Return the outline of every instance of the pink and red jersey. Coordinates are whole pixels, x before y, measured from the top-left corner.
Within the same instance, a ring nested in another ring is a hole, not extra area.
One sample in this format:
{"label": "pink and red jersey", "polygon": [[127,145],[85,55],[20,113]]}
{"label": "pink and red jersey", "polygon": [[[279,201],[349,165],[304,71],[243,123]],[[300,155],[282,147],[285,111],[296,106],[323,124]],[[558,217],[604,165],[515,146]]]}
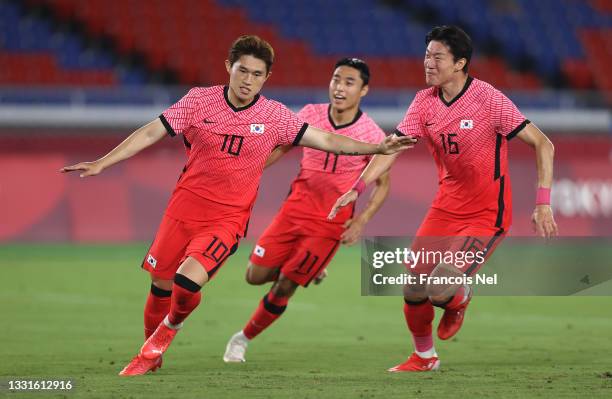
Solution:
{"label": "pink and red jersey", "polygon": [[[291,191],[282,208],[281,212],[289,212],[291,216],[300,219],[313,219],[327,222],[327,217],[336,200],[352,186],[370,160],[371,156],[344,156],[309,148],[303,148],[303,155],[300,172],[292,184]],[[369,143],[378,143],[385,139],[385,134],[368,115],[359,110],[353,121],[347,124],[338,126],[330,119],[330,104],[309,104],[298,112],[298,116],[307,123],[321,129]],[[346,207],[341,210],[337,217],[332,221],[336,224],[343,224],[352,214],[352,207]]]}
{"label": "pink and red jersey", "polygon": [[254,202],[266,159],[277,146],[290,144],[297,145],[308,125],[282,104],[257,95],[251,104],[238,109],[230,103],[228,97],[228,87],[214,86],[206,88],[193,88],[180,100],[161,114],[160,119],[171,136],[182,134],[186,145],[189,149],[187,163],[172,195],[166,213],[173,218],[189,222],[204,223],[222,221],[235,224],[237,229],[244,231]]}
{"label": "pink and red jersey", "polygon": [[404,118],[397,128],[398,133],[419,137],[425,142],[437,165],[439,180],[439,189],[432,204],[432,209],[446,213],[455,219],[468,221],[473,224],[481,224],[508,229],[511,223],[511,187],[508,173],[507,150],[507,142],[522,130],[529,122],[509,99],[488,83],[469,77],[462,91],[450,103],[444,100],[440,89],[432,87],[417,93]]}

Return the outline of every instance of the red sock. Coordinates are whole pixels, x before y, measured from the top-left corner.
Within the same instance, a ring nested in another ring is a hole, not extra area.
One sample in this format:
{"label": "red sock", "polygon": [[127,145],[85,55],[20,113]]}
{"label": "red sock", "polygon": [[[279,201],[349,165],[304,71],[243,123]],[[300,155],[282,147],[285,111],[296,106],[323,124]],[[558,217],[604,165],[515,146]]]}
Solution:
{"label": "red sock", "polygon": [[464,302],[465,296],[465,290],[464,286],[461,286],[455,293],[455,294],[448,303],[446,303],[443,307],[443,308],[452,310],[456,309]]}
{"label": "red sock", "polygon": [[185,320],[189,315],[199,304],[201,300],[201,286],[184,276],[177,273],[175,276],[172,293],[170,311],[168,315],[169,322],[175,325],[179,324]]}
{"label": "red sock", "polygon": [[172,291],[162,289],[152,284],[151,289],[146,302],[144,310],[144,328],[145,340],[153,333],[164,318],[168,313],[170,309]]}
{"label": "red sock", "polygon": [[432,328],[432,322],[434,318],[434,309],[432,304],[428,299],[422,303],[416,304],[405,302],[404,307],[404,314],[409,329],[413,337],[415,348],[418,352],[425,352],[433,347]]}
{"label": "red sock", "polygon": [[289,297],[278,297],[273,292],[269,292],[260,302],[258,307],[251,317],[247,324],[243,330],[244,335],[249,339],[254,338],[281,316],[285,310],[289,301]]}

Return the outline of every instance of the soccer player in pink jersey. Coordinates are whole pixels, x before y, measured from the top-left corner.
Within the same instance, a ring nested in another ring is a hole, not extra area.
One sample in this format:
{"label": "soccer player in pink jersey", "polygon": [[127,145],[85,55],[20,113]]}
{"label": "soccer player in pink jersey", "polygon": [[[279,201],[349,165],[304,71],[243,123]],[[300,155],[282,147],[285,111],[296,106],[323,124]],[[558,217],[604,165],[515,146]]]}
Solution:
{"label": "soccer player in pink jersey", "polygon": [[[250,257],[246,277],[247,283],[258,285],[273,281],[272,287],[262,300],[243,330],[233,335],[229,341],[223,358],[225,362],[244,362],[247,344],[283,314],[290,298],[299,286],[307,287],[313,279],[315,284],[331,261],[340,243],[351,245],[358,240],[364,226],[382,205],[389,191],[389,173],[382,174],[376,181],[376,187],[366,208],[358,215],[353,215],[355,207],[347,207],[332,221],[327,219],[329,210],[339,196],[351,187],[370,160],[370,156],[347,157],[309,148],[304,148],[300,172],[292,184],[290,193],[276,216],[258,241]],[[364,61],[354,58],[344,58],[336,63],[329,86],[329,104],[308,104],[297,114],[301,119],[316,127],[367,142],[376,143],[384,140],[385,134],[368,115],[362,112],[359,107],[362,97],[368,93],[370,75],[369,68]],[[292,146],[278,147],[268,160],[268,164],[273,163]]]}
{"label": "soccer player in pink jersey", "polygon": [[161,366],[162,356],[189,315],[200,303],[202,286],[210,280],[236,248],[244,235],[266,160],[278,145],[301,145],[343,155],[358,155],[378,153],[390,154],[410,146],[414,140],[389,137],[376,144],[361,142],[341,135],[328,133],[306,123],[280,103],[264,98],[259,93],[269,76],[274,57],[273,48],[258,36],[242,36],[233,43],[225,63],[229,78],[228,86],[197,87],[190,90],[182,99],[162,113],[158,118],[137,130],[108,154],[97,160],[64,167],[61,172],[81,171],[80,177],[96,175],[116,163],[129,158],[167,136],[182,135],[189,149],[187,163],[176,185],[155,238],[142,264],[151,275],[152,285],[144,310],[145,342],[139,352],[120,374],[125,376],[144,374]]}
{"label": "soccer player in pink jersey", "polygon": [[[412,246],[413,250],[481,252],[486,259],[505,235],[511,225],[511,186],[508,172],[507,151],[508,141],[516,137],[535,149],[538,175],[538,186],[535,209],[532,218],[535,230],[544,238],[558,234],[550,203],[550,190],[552,185],[554,148],[551,142],[534,124],[527,120],[507,97],[489,84],[467,75],[472,52],[471,39],[462,29],[452,26],[440,26],[431,30],[426,37],[426,52],[424,62],[426,83],[430,87],[417,93],[404,118],[397,127],[396,134],[413,136],[425,142],[438,168],[439,188],[431,207],[417,232]],[[444,312],[437,330],[438,338],[445,340],[454,336],[462,325],[464,314],[471,297],[471,287],[461,284],[421,284],[417,283],[404,286],[404,313],[416,351],[404,362],[388,370],[393,372],[436,370],[440,363],[433,344],[432,327],[435,306],[443,308]],[[330,213],[332,219],[340,208],[354,202],[365,186],[390,168],[397,156],[375,156],[352,189],[340,197]],[[418,262],[410,268],[411,273],[437,277],[460,277],[473,275],[482,264],[483,258],[475,261],[451,264]]]}

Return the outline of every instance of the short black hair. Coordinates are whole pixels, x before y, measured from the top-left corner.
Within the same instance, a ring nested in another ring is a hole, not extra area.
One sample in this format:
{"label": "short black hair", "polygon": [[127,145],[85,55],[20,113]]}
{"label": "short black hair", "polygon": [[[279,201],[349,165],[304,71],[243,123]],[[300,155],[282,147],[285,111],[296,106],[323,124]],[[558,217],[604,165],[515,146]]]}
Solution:
{"label": "short black hair", "polygon": [[343,58],[338,61],[335,65],[334,69],[335,69],[341,66],[348,66],[356,69],[360,72],[360,76],[363,82],[364,86],[369,84],[370,76],[370,71],[368,65],[362,60],[358,58],[352,58],[346,57],[348,58]]}
{"label": "short black hair", "polygon": [[426,46],[433,40],[438,41],[449,47],[450,51],[453,55],[454,62],[456,62],[462,58],[466,58],[466,63],[463,69],[463,72],[467,73],[473,50],[471,37],[463,30],[456,26],[451,25],[435,26],[426,36],[425,42]]}
{"label": "short black hair", "polygon": [[228,59],[230,63],[230,66],[240,59],[241,56],[246,55],[250,55],[263,61],[266,65],[266,73],[269,73],[272,67],[274,60],[274,51],[271,45],[266,41],[255,35],[242,35],[233,42],[228,55]]}

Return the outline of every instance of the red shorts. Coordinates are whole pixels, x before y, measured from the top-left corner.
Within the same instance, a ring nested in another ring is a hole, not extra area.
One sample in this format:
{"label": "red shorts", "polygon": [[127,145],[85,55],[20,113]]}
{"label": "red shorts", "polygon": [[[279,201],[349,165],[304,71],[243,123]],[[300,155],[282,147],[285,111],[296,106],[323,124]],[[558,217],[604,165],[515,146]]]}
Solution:
{"label": "red shorts", "polygon": [[[410,249],[415,253],[421,250],[421,257],[410,265],[411,272],[417,274],[430,274],[439,263],[453,263],[465,276],[473,276],[479,269],[492,254],[500,242],[505,238],[506,230],[499,227],[490,227],[484,224],[479,224],[477,220],[463,220],[450,218],[434,210],[430,210],[417,232]],[[429,252],[428,256],[424,256],[425,252]]]}
{"label": "red shorts", "polygon": [[308,221],[301,220],[297,222],[283,213],[279,213],[261,236],[250,256],[251,263],[263,267],[274,269],[279,269],[282,274],[299,285],[306,287],[320,272],[326,268],[339,247],[339,240],[328,235],[315,233],[318,222],[309,223]]}
{"label": "red shorts", "polygon": [[164,215],[156,236],[142,264],[142,268],[148,271],[154,277],[167,280],[173,280],[176,272],[183,261],[189,256],[195,259],[205,268],[210,279],[223,264],[227,258],[235,252],[238,246],[239,237],[234,230],[233,226],[216,223],[212,225],[194,224],[181,221],[168,216]]}

